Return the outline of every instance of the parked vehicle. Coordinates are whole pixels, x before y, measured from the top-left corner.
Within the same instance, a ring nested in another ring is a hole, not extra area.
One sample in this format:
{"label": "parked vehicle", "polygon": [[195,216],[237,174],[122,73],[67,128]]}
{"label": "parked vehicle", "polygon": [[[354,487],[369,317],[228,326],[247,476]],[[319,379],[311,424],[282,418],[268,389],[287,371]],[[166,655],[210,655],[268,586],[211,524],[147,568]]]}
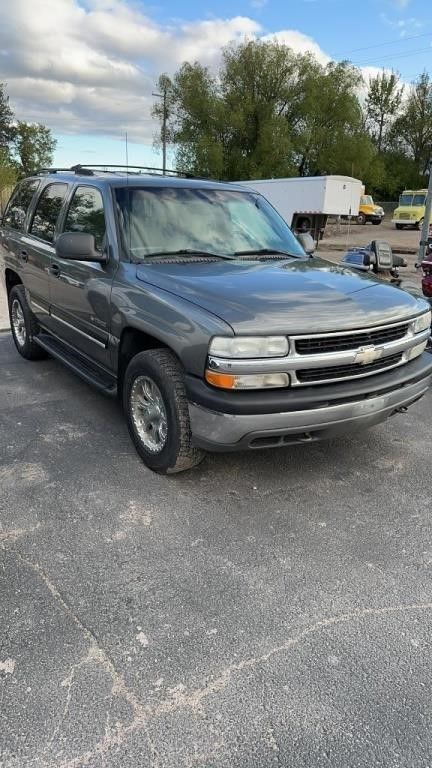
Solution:
{"label": "parked vehicle", "polygon": [[322,237],[329,215],[357,217],[359,209],[360,197],[362,189],[362,181],[353,178],[342,176],[324,176],[320,177],[304,177],[248,181],[239,183],[255,190],[267,198],[284,219],[295,234],[302,232],[309,232],[317,241]]}
{"label": "parked vehicle", "polygon": [[404,190],[399,198],[399,204],[394,212],[392,222],[397,229],[402,229],[406,226],[413,227],[419,231],[422,227],[424,218],[427,193],[427,189],[421,189],[419,190]]}
{"label": "parked vehicle", "polygon": [[306,253],[277,212],[259,193],[245,187],[187,178],[104,170],[78,166],[69,171],[51,170],[21,181],[13,194],[0,226],[0,272],[6,286],[13,338],[19,354],[30,361],[50,354],[105,393],[120,396],[133,443],[147,466],[161,473],[179,472],[198,464],[205,452],[278,447],[335,437],[379,423],[422,397],[432,380],[432,358],[424,353],[430,332],[431,312],[427,302],[347,267],[334,265]]}
{"label": "parked vehicle", "polygon": [[371,195],[365,194],[365,188],[362,186],[362,193],[360,198],[359,209],[357,217],[357,223],[363,225],[369,222],[375,225],[379,225],[384,218],[385,214],[384,209],[380,206],[376,206]]}

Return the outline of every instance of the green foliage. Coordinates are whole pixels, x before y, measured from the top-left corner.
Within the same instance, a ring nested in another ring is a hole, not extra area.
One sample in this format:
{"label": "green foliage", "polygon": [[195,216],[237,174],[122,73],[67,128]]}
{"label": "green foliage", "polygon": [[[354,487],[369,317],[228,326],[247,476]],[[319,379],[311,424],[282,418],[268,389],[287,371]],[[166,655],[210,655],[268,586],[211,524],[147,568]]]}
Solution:
{"label": "green foliage", "polygon": [[393,126],[392,136],[393,146],[414,161],[417,173],[423,175],[426,170],[432,154],[432,82],[428,73],[425,72],[419,76],[407,98],[401,114],[395,122]]}
{"label": "green foliage", "polygon": [[375,77],[369,78],[369,86],[365,104],[365,123],[371,137],[379,153],[388,146],[389,138],[396,117],[400,109],[403,95],[403,86],[400,86],[399,76],[395,72],[387,73],[383,71]]}
{"label": "green foliage", "polygon": [[6,92],[6,86],[0,82],[0,186],[9,184],[9,178],[13,184],[17,177],[33,174],[39,167],[51,164],[56,142],[48,128],[42,125],[16,121]]}
{"label": "green foliage", "polygon": [[[229,180],[329,173],[351,173],[354,165],[359,173],[369,167],[374,150],[371,140],[362,128],[362,113],[357,94],[361,79],[359,72],[349,63],[331,63],[324,67],[310,54],[296,54],[289,48],[276,42],[249,41],[239,45],[231,45],[223,50],[221,66],[217,76],[198,63],[184,63],[171,80],[165,74],[160,78],[159,88],[166,91],[168,122],[167,138],[175,146],[177,166],[201,175],[207,175]],[[163,104],[157,103],[152,114],[161,119],[163,115]]]}
{"label": "green foliage", "polygon": [[[324,67],[312,54],[296,54],[289,48],[276,42],[248,41],[223,48],[219,72],[213,72],[199,63],[185,62],[171,79],[163,74],[159,81],[160,92],[166,94],[167,140],[174,147],[177,167],[201,175],[230,180],[254,179],[301,175],[346,174],[362,179],[369,191],[385,198],[395,198],[403,187],[425,185],[423,174],[432,150],[432,84],[426,73],[419,77],[412,90],[406,94],[397,74],[383,72],[369,80],[366,97],[362,96],[364,82],[360,71],[348,62],[331,62]],[[163,104],[161,99],[154,107],[153,114],[162,121]]]}
{"label": "green foliage", "polygon": [[56,144],[56,140],[52,137],[51,132],[48,128],[40,124],[27,123],[19,121],[17,125],[15,139],[15,149],[22,175],[26,176],[35,173],[40,167],[49,167],[52,163],[53,154]]}

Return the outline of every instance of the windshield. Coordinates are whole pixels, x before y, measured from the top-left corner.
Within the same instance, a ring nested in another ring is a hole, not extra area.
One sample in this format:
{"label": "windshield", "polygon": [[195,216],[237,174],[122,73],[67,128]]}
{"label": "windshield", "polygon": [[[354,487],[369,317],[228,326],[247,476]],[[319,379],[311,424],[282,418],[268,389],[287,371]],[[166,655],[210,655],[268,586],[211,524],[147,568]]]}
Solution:
{"label": "windshield", "polygon": [[424,194],[415,194],[413,200],[413,205],[416,206],[424,206],[426,198]]}
{"label": "windshield", "polygon": [[373,199],[371,195],[365,195],[361,197],[361,205],[373,205]]}
{"label": "windshield", "polygon": [[412,204],[413,199],[413,195],[407,194],[402,194],[399,199],[399,206],[411,206]]}
{"label": "windshield", "polygon": [[134,261],[140,261],[155,254],[189,250],[229,255],[244,251],[285,251],[296,257],[305,257],[305,253],[285,222],[266,200],[258,194],[226,190],[167,187],[157,188],[141,188],[129,186],[117,188],[115,192],[120,223],[124,245],[129,256]]}

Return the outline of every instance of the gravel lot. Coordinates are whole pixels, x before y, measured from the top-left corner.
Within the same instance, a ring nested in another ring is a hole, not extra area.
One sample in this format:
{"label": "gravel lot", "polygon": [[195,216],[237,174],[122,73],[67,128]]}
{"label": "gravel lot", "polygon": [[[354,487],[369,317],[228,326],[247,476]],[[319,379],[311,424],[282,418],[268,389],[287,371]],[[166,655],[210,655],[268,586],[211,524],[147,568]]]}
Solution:
{"label": "gravel lot", "polygon": [[424,768],[432,764],[432,640],[430,456],[432,393],[405,414],[351,439],[281,451],[210,457],[194,472],[165,480],[145,469],[133,451],[117,403],[103,398],[52,360],[30,364],[17,356],[8,333],[0,336],[0,594],[0,763],[3,768],[151,768],[312,768],[323,766],[330,768]]}

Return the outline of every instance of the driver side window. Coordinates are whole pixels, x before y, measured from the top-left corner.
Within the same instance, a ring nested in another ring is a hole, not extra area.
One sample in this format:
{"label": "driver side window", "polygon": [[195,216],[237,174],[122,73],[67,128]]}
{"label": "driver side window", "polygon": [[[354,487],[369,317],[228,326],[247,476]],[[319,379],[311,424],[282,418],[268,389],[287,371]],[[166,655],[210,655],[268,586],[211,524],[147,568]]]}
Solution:
{"label": "driver side window", "polygon": [[69,205],[64,227],[64,232],[82,232],[93,235],[95,239],[95,243],[97,251],[102,251],[105,244],[105,237],[106,227],[102,196],[100,192],[96,187],[86,186],[79,186],[74,193],[73,197]]}

